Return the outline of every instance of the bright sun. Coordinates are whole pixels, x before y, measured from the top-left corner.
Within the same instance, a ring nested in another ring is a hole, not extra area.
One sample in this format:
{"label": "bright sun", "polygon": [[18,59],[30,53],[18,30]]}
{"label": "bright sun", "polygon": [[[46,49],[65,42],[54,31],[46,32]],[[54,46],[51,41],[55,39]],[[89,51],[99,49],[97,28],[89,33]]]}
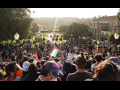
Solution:
{"label": "bright sun", "polygon": [[34,13],[34,18],[39,17],[71,17],[86,18],[90,18],[95,16],[98,17],[98,15],[102,15],[100,16],[107,15],[108,16],[117,15],[117,13],[119,10],[119,8],[30,8],[31,10],[31,17],[33,17],[33,11],[37,11]]}

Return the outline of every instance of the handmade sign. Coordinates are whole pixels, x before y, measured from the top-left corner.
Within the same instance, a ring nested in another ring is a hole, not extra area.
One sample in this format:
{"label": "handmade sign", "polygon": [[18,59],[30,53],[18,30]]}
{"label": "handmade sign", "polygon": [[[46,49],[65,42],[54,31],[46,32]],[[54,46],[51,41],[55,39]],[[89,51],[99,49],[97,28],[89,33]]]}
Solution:
{"label": "handmade sign", "polygon": [[94,53],[97,53],[98,51],[98,49],[92,49],[93,54]]}
{"label": "handmade sign", "polygon": [[105,48],[102,48],[102,52],[105,52]]}
{"label": "handmade sign", "polygon": [[99,50],[99,53],[102,53],[102,48],[97,49]]}

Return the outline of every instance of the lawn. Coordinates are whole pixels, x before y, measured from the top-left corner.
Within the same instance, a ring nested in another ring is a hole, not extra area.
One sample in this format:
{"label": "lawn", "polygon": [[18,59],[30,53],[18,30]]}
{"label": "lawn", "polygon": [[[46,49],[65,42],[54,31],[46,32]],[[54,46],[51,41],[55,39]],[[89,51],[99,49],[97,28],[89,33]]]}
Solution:
{"label": "lawn", "polygon": [[[9,40],[8,43],[13,45],[14,47],[16,44],[16,42],[14,39],[11,44],[11,40]],[[42,34],[42,36],[38,36],[41,37],[43,37],[43,34],[44,34],[44,37],[47,37],[48,35],[48,33],[44,33],[39,33]],[[64,39],[61,41],[58,39],[58,41],[56,41],[57,44],[62,43]],[[60,36],[58,37],[61,37],[61,34],[59,33],[53,33]],[[16,45],[20,44],[22,44],[25,39],[21,40],[21,43],[19,43]],[[42,42],[38,42],[36,43],[37,45],[41,43]],[[7,43],[7,41],[3,41],[2,43]],[[45,43],[47,43],[47,39],[45,39]],[[34,46],[34,43],[32,43],[32,46]],[[25,44],[27,44],[26,42]],[[27,40],[28,40],[28,39],[27,38]]]}

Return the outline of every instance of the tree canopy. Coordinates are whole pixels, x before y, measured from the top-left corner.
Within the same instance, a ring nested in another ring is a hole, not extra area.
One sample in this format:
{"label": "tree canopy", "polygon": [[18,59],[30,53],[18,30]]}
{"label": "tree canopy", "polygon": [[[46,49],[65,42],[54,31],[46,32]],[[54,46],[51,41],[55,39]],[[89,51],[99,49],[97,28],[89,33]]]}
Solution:
{"label": "tree canopy", "polygon": [[69,27],[68,25],[62,25],[59,27],[59,31],[65,32],[68,31]]}
{"label": "tree canopy", "polygon": [[23,39],[27,37],[28,33],[29,34],[32,27],[32,23],[33,19],[31,17],[30,19],[30,14],[31,12],[29,8],[0,8],[0,35],[1,33],[0,37],[0,41],[9,40],[14,40],[14,34],[17,32],[20,36],[19,40],[20,39]]}
{"label": "tree canopy", "polygon": [[39,32],[39,26],[34,22],[33,21],[32,26],[33,26],[31,30],[33,32]]}
{"label": "tree canopy", "polygon": [[[93,36],[93,35],[91,31],[89,31],[89,28],[88,25],[85,25],[85,24],[75,23],[75,22],[73,22],[74,23],[68,26],[68,31],[66,31],[66,33],[64,35],[65,38],[71,37],[69,36],[70,35],[72,34],[73,36],[72,37],[74,37],[76,40],[80,36],[80,37],[90,37],[90,36]],[[70,34],[68,35],[68,34]],[[67,36],[68,36],[68,37]]]}

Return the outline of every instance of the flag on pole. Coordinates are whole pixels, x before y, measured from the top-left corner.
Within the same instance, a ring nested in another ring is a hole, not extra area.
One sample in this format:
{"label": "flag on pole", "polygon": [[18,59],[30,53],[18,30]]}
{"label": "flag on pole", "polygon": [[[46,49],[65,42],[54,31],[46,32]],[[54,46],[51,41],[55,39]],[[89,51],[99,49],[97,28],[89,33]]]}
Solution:
{"label": "flag on pole", "polygon": [[58,48],[54,46],[54,49],[52,53],[51,52],[51,56],[56,57],[56,56],[59,51],[59,49]]}
{"label": "flag on pole", "polygon": [[33,62],[33,63],[37,64],[38,60],[39,61],[37,56],[36,56]]}
{"label": "flag on pole", "polygon": [[108,57],[110,55],[108,51],[107,54]]}

